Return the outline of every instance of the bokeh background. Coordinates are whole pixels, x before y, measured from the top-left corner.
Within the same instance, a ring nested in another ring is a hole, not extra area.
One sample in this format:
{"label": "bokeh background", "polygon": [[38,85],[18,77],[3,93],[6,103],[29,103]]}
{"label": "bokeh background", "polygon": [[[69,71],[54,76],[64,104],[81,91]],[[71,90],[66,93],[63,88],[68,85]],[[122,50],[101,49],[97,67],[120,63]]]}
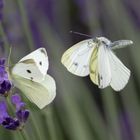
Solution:
{"label": "bokeh background", "polygon": [[[21,58],[30,52],[40,47],[45,47],[48,53],[50,65],[48,73],[55,78],[57,87],[57,95],[54,101],[44,109],[40,110],[28,101],[21,92],[20,93],[26,102],[27,106],[31,113],[24,129],[24,137],[21,131],[9,131],[0,126],[0,140],[71,140],[140,140],[140,85],[140,66],[139,62],[140,58],[140,46],[140,14],[139,10],[140,4],[140,0],[0,0],[0,57],[8,57],[9,47],[13,46],[11,58],[13,64],[15,63]],[[121,39],[128,39],[133,40],[134,44],[130,47],[114,51],[121,60],[131,71],[131,77],[126,87],[120,92],[115,92],[109,87],[105,89],[101,90],[90,81],[89,77],[82,78],[75,76],[68,72],[60,62],[63,52],[75,43],[88,38],[86,37],[68,33],[72,30],[87,34],[93,36],[103,36],[108,38],[113,41]]]}

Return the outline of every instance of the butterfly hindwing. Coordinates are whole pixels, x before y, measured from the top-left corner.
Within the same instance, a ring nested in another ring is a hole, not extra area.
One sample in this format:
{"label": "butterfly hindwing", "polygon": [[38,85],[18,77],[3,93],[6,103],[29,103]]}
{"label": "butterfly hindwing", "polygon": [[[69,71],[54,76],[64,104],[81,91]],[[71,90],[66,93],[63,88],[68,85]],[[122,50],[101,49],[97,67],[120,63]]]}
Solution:
{"label": "butterfly hindwing", "polygon": [[67,69],[67,70],[76,75],[81,76],[87,76],[89,73],[89,63],[92,51],[94,48],[95,44],[92,39],[87,39],[89,40],[85,40],[78,43],[73,46],[64,53],[61,60],[62,64],[64,64],[64,65]]}
{"label": "butterfly hindwing", "polygon": [[35,104],[41,109],[45,107],[47,105],[52,102],[56,95],[56,87],[55,82],[53,78],[47,74],[42,82],[40,82],[40,83],[29,80],[21,77],[17,75],[13,77],[13,81],[15,86],[19,88],[26,96],[29,100]]}
{"label": "butterfly hindwing", "polygon": [[110,50],[108,54],[109,55],[109,59],[111,70],[111,82],[110,84],[112,88],[116,91],[119,91],[124,88],[126,84],[127,84],[130,76],[130,70],[125,66],[124,65],[111,50]]}

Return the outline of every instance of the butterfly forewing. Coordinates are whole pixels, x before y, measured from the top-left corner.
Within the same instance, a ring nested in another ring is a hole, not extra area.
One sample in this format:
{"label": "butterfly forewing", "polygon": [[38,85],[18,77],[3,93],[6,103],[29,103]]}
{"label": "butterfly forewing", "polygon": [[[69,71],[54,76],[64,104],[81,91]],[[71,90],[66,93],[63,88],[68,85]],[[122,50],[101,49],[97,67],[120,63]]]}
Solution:
{"label": "butterfly forewing", "polygon": [[35,51],[24,57],[13,67],[12,72],[13,75],[17,75],[27,79],[29,79],[36,82],[39,82],[43,80],[47,72],[48,68],[48,59],[46,50],[44,48],[40,48]]}
{"label": "butterfly forewing", "polygon": [[89,40],[85,40],[78,43],[73,46],[64,53],[61,60],[62,64],[64,64],[64,65],[67,69],[67,70],[76,75],[81,76],[85,76],[89,75],[89,63],[92,51],[93,51],[95,45],[92,39],[87,39]]}
{"label": "butterfly forewing", "polygon": [[19,62],[22,62],[29,59],[33,59],[36,65],[39,69],[43,75],[46,75],[48,68],[49,65],[47,53],[45,49],[46,48],[40,48],[38,49],[33,52],[22,58]]}
{"label": "butterfly forewing", "polygon": [[31,59],[28,60],[32,61],[31,60],[33,61],[30,63],[26,63],[27,61],[17,63],[12,70],[12,75],[14,75],[12,76],[17,75],[30,80],[32,81],[39,82],[43,80],[44,79],[44,75],[40,72],[39,68],[36,66],[35,62]]}

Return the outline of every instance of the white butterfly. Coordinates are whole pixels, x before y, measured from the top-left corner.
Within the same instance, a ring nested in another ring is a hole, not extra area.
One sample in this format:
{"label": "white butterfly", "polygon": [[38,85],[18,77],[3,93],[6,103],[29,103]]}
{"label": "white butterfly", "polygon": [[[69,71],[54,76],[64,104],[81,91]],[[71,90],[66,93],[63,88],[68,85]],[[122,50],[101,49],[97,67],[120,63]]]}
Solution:
{"label": "white butterfly", "polygon": [[38,49],[24,57],[13,67],[10,73],[12,81],[13,81],[14,85],[22,91],[30,101],[34,103],[41,109],[45,107],[47,105],[52,102],[56,95],[56,85],[54,80],[51,76],[47,74],[48,67],[49,65],[47,53],[45,49],[46,48],[40,48]]}
{"label": "white butterfly", "polygon": [[123,64],[116,56],[112,51],[112,49],[122,48],[133,43],[131,40],[121,40],[113,42],[104,37],[97,37],[99,38],[92,39],[88,39],[80,42],[76,44],[67,50],[63,55],[61,60],[62,64],[66,67],[68,71],[78,76],[84,77],[85,76],[90,75],[91,81],[100,87],[98,88],[104,88],[110,85],[115,91],[119,91],[124,88],[128,81],[130,76],[130,70],[126,67]]}

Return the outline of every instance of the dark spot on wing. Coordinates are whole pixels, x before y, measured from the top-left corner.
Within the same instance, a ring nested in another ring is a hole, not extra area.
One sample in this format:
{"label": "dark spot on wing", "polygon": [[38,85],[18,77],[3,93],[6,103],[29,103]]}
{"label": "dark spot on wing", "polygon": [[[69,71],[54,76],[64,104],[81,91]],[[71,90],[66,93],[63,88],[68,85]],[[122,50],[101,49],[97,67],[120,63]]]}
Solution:
{"label": "dark spot on wing", "polygon": [[46,57],[47,55],[47,54],[45,50],[43,49],[40,50],[42,54],[43,53]]}
{"label": "dark spot on wing", "polygon": [[25,70],[29,73],[31,73],[31,71],[29,70]]}
{"label": "dark spot on wing", "polygon": [[72,63],[76,66],[78,66],[78,63],[76,62]]}
{"label": "dark spot on wing", "polygon": [[103,80],[103,78],[104,77],[100,76],[100,80]]}
{"label": "dark spot on wing", "polygon": [[42,65],[42,62],[40,60],[39,64]]}
{"label": "dark spot on wing", "polygon": [[33,77],[31,77],[31,81],[33,81]]}

